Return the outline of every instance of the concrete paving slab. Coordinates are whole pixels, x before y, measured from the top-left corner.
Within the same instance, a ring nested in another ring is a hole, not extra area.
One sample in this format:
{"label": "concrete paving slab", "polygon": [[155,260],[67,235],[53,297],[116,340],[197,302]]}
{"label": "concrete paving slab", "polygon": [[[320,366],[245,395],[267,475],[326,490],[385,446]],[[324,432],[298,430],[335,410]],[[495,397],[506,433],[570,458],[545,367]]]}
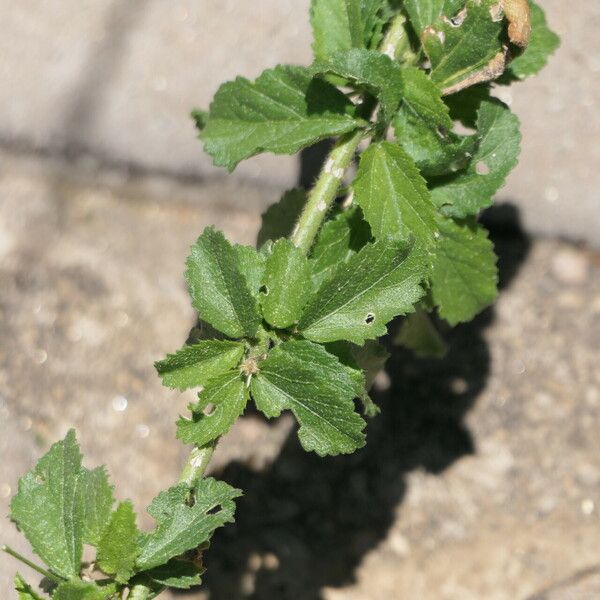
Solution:
{"label": "concrete paving slab", "polygon": [[[203,154],[188,115],[192,106],[207,106],[220,83],[239,74],[250,77],[279,62],[305,64],[310,61],[310,34],[307,16],[308,0],[257,0],[249,3],[232,0],[181,0],[175,3],[162,0],[114,0],[43,2],[36,0],[0,0],[3,33],[0,43],[0,71],[3,83],[0,90],[0,144],[7,148],[66,153],[70,157],[103,164],[130,164],[146,170],[207,177],[224,175]],[[521,206],[526,227],[536,233],[564,236],[600,245],[597,227],[600,149],[600,84],[598,79],[600,48],[600,6],[596,0],[578,0],[577,5],[561,0],[544,0],[550,22],[563,38],[563,47],[541,78],[517,86],[509,99],[523,120],[524,142],[521,163],[501,196]],[[264,181],[284,189],[294,185],[298,176],[297,158],[268,156],[257,158],[239,167],[234,177]]]}
{"label": "concrete paving slab", "polygon": [[[496,234],[504,289],[495,309],[448,335],[451,350],[446,361],[422,362],[397,352],[375,390],[384,414],[370,424],[368,447],[353,457],[322,460],[300,450],[290,418],[269,424],[250,410],[220,445],[213,467],[220,477],[246,490],[239,503],[237,524],[219,533],[210,552],[204,592],[187,595],[189,599],[255,600],[403,600],[411,596],[426,600],[510,600],[527,598],[600,564],[600,437],[600,381],[597,367],[600,314],[600,260],[597,254],[552,239],[533,242],[514,232]],[[234,201],[238,192],[209,187],[169,188],[161,200],[148,194],[149,187],[94,186],[2,156],[0,180],[0,513],[5,515],[18,478],[52,442],[75,425],[89,466],[106,462],[121,499],[132,498],[141,512],[156,492],[172,483],[187,451],[174,439],[176,417],[193,397],[162,389],[151,363],[181,345],[194,318],[181,274],[188,248],[204,226],[213,222],[238,242],[252,243],[258,226],[257,189],[244,188],[245,207]],[[8,599],[15,562],[0,555],[0,589]],[[7,520],[1,519],[0,538],[27,547]],[[221,191],[224,202],[209,203]]]}

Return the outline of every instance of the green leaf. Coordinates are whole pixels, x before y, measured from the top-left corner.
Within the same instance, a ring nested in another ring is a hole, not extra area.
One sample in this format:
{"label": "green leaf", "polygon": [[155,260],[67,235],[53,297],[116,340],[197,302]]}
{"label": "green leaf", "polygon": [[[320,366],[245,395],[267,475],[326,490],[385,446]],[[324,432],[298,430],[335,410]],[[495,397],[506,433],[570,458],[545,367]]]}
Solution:
{"label": "green leaf", "polygon": [[333,274],[340,264],[346,262],[350,257],[361,249],[371,239],[371,231],[369,225],[364,219],[360,208],[354,207],[341,213],[325,223],[321,229],[311,252],[309,260],[314,285],[318,287]]}
{"label": "green leaf", "polygon": [[338,357],[343,365],[349,369],[349,373],[353,380],[356,384],[357,394],[360,397],[366,394],[373,386],[374,379],[384,366],[390,356],[388,352],[380,343],[373,340],[368,340],[364,346],[358,346],[349,342],[334,342],[325,346],[328,352]]}
{"label": "green leaf", "polygon": [[100,520],[104,508],[112,497],[112,490],[108,485],[103,471],[91,472],[81,466],[82,457],[72,429],[63,440],[53,445],[48,453],[38,462],[37,466],[19,481],[19,489],[11,504],[11,516],[31,544],[33,549],[53,572],[65,578],[78,576],[81,564],[83,541],[85,532],[86,502],[90,496],[97,493],[104,497],[96,504],[100,511],[94,518]]}
{"label": "green leaf", "polygon": [[299,325],[302,335],[308,339],[321,343],[345,340],[361,345],[368,339],[374,339],[386,334],[386,324],[396,316],[412,312],[414,304],[422,297],[423,291],[420,284],[427,272],[427,256],[417,246],[400,241],[391,241],[386,239],[368,245],[338,268],[334,275],[321,286],[313,300],[307,306]]}
{"label": "green leaf", "polygon": [[250,291],[254,297],[258,298],[266,265],[266,254],[258,251],[253,247],[241,245],[234,245],[234,252],[236,253],[239,271],[244,274],[246,280]]}
{"label": "green leaf", "polygon": [[312,0],[310,15],[314,38],[313,50],[317,59],[326,58],[334,53],[367,46],[377,23],[377,14],[387,4],[382,0]]}
{"label": "green leaf", "polygon": [[448,107],[442,99],[440,90],[421,69],[409,67],[402,70],[404,92],[400,108],[394,119],[394,127],[397,141],[415,162],[422,173],[428,176],[442,175],[458,171],[467,165],[476,144],[476,136],[460,136],[452,132],[454,124],[450,116]]}
{"label": "green leaf", "polygon": [[194,109],[191,114],[193,120],[199,132],[202,132],[206,126],[208,120],[209,114],[207,111],[199,109]]}
{"label": "green leaf", "polygon": [[185,346],[174,354],[168,355],[166,359],[155,363],[155,367],[160,375],[165,386],[182,390],[196,387],[205,386],[212,380],[235,368],[243,357],[245,348],[243,343],[229,341],[208,340],[192,345]]}
{"label": "green leaf", "polygon": [[84,544],[97,545],[103,532],[109,521],[114,501],[114,488],[109,483],[107,473],[105,467],[99,467],[87,472],[86,482],[83,501],[84,509],[83,540]]}
{"label": "green leaf", "polygon": [[437,231],[435,216],[436,212],[425,182],[413,161],[398,144],[382,141],[371,145],[362,155],[357,175],[353,185],[356,203],[361,207],[375,238],[392,237],[407,240],[414,236],[427,247],[434,245]]}
{"label": "green leaf", "polygon": [[[239,371],[226,373],[211,381],[206,388],[199,395],[199,403],[192,406],[193,412],[193,420],[180,418],[177,424],[177,437],[185,443],[203,446],[216,439],[228,431],[239,416],[243,413],[247,403],[248,395],[247,387]],[[208,415],[203,412],[210,405],[214,405],[214,410]]]}
{"label": "green leaf", "polygon": [[201,577],[205,570],[195,565],[194,563],[176,559],[174,559],[164,565],[151,570],[145,573],[155,583],[165,587],[179,589],[190,589],[191,587],[200,585],[202,581]]}
{"label": "green leaf", "polygon": [[212,156],[215,164],[233,170],[240,161],[262,152],[269,152],[277,154],[292,154],[323,139],[349,132],[366,124],[361,120],[352,116],[353,105],[344,95],[332,85],[322,80],[314,79],[309,69],[303,67],[279,66],[265,72],[253,83],[242,77],[222,85],[217,92],[210,108],[210,116],[201,136],[207,153]]}
{"label": "green leaf", "polygon": [[259,374],[252,379],[251,392],[258,409],[270,418],[279,416],[283,410],[291,410],[300,424],[298,435],[303,447],[308,451],[314,451],[321,456],[351,453],[365,444],[365,437],[362,431],[365,425],[364,421],[354,410],[355,385],[348,373],[336,357],[328,353],[322,346],[306,341],[288,341],[274,348],[260,365]]}
{"label": "green leaf", "polygon": [[138,542],[140,533],[136,525],[136,517],[132,503],[127,501],[120,504],[114,512],[98,546],[97,563],[104,573],[115,576],[116,582],[125,583],[131,578],[135,571],[135,562],[139,552]]}
{"label": "green leaf", "polygon": [[38,595],[28,583],[24,580],[20,574],[15,575],[14,583],[15,589],[18,593],[18,600],[45,600],[42,596]]}
{"label": "green leaf", "polygon": [[496,100],[483,100],[478,111],[477,127],[478,147],[467,170],[452,177],[432,182],[431,192],[434,204],[439,207],[445,215],[461,218],[476,214],[482,209],[490,205],[495,194],[504,184],[506,177],[517,164],[520,148],[519,120],[505,105]]}
{"label": "green leaf", "polygon": [[529,44],[526,50],[519,56],[510,63],[508,73],[521,80],[537,74],[547,64],[549,57],[560,47],[560,39],[547,25],[545,13],[539,5],[530,0],[532,25],[532,32]]}
{"label": "green leaf", "polygon": [[277,241],[273,246],[271,253],[267,258],[266,269],[263,281],[263,291],[260,296],[260,301],[264,317],[269,324],[275,327],[283,329],[289,327],[298,321],[306,302],[310,299],[312,291],[309,263],[304,254],[288,240],[284,238]]}
{"label": "green leaf", "polygon": [[431,79],[444,91],[454,87],[486,68],[496,58],[503,53],[502,36],[504,24],[502,19],[492,16],[497,13],[498,0],[467,0],[465,9],[451,18],[440,17],[422,33],[422,43],[431,63]]}
{"label": "green leaf", "polygon": [[245,336],[251,337],[255,335],[261,320],[256,300],[250,292],[246,278],[240,271],[236,252],[221,232],[211,227],[205,229],[192,249],[187,262],[186,277],[193,305],[203,319],[220,331],[233,338]]}
{"label": "green leaf", "polygon": [[368,393],[377,375],[383,368],[389,357],[389,353],[378,341],[368,340],[363,347],[347,342],[334,342],[325,346],[328,352],[337,356],[348,372],[355,384],[356,395],[362,400],[364,416],[373,417],[380,413],[379,409],[370,398]]}
{"label": "green leaf", "polygon": [[477,129],[477,123],[478,113],[483,101],[493,102],[497,100],[491,96],[491,85],[488,83],[473,86],[465,89],[455,94],[448,96],[444,99],[450,110],[450,115],[451,119],[458,121],[468,128]]}
{"label": "green leaf", "polygon": [[423,31],[429,26],[433,24],[441,15],[448,17],[453,17],[463,4],[464,0],[404,0],[404,5],[416,34],[420,36]]}
{"label": "green leaf", "polygon": [[398,335],[395,340],[395,342],[413,351],[416,356],[420,358],[443,358],[446,354],[448,349],[446,344],[429,317],[423,310],[419,309],[413,314],[407,316]]}
{"label": "green leaf", "polygon": [[331,74],[339,76],[355,85],[365,88],[379,99],[382,105],[385,119],[389,120],[399,105],[403,90],[402,77],[402,70],[399,64],[393,61],[387,56],[377,51],[359,48],[336,53],[314,64],[311,71],[316,74]]}
{"label": "green leaf", "polygon": [[106,600],[114,595],[116,591],[116,587],[112,585],[101,587],[94,583],[90,582],[84,582],[79,580],[75,580],[60,584],[53,593],[52,600]]}
{"label": "green leaf", "polygon": [[452,325],[469,320],[494,301],[497,296],[498,273],[496,265],[497,260],[493,247],[484,228],[474,223],[456,221],[440,217],[439,221],[441,234],[431,278],[431,289],[434,302],[439,306],[439,314]]}
{"label": "green leaf", "polygon": [[241,495],[241,491],[213,478],[200,479],[193,490],[194,501],[190,503],[188,486],[184,484],[177,485],[159,494],[153,501],[148,510],[149,514],[157,521],[157,528],[149,534],[141,534],[141,553],[137,560],[137,567],[142,571],[166,564],[169,560],[199,546],[208,541],[215,529],[233,521],[235,506],[233,500]]}

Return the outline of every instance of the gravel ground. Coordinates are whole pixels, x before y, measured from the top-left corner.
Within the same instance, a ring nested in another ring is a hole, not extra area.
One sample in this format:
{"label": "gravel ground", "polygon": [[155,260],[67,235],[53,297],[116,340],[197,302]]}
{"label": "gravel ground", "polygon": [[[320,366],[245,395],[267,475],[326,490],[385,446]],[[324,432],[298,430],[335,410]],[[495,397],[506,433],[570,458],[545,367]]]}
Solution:
{"label": "gravel ground", "polygon": [[[598,368],[600,329],[600,256],[584,247],[550,239],[530,239],[519,229],[517,210],[506,204],[489,216],[501,261],[503,291],[499,302],[474,322],[446,333],[451,349],[444,362],[418,361],[397,349],[375,391],[384,413],[369,425],[369,446],[352,457],[322,460],[301,452],[288,417],[269,423],[250,411],[219,446],[212,470],[247,493],[239,503],[237,524],[219,533],[209,554],[204,590],[178,598],[222,600],[369,600],[417,598],[424,600],[575,600],[600,598],[600,382]],[[259,206],[276,198],[277,190],[252,184],[179,184],[157,178],[126,181],[116,176],[96,181],[66,175],[61,166],[5,157],[0,179],[0,509],[5,515],[19,475],[68,428],[76,426],[89,465],[106,463],[121,498],[132,498],[141,510],[157,491],[172,483],[186,452],[174,438],[174,421],[191,397],[163,389],[153,371],[152,362],[180,345],[194,320],[181,276],[187,249],[206,224],[214,223],[238,242],[251,243],[259,224]],[[15,563],[0,555],[0,588],[6,598]],[[26,546],[6,520],[0,521],[0,538],[25,551]]]}

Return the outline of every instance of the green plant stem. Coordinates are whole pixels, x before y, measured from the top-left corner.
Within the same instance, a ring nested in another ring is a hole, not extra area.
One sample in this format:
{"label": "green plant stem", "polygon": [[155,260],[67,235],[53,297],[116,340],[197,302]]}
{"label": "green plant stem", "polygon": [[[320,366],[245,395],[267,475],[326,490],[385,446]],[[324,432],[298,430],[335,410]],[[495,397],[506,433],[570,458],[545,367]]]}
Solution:
{"label": "green plant stem", "polygon": [[[331,206],[340,190],[343,177],[353,160],[359,145],[366,134],[364,129],[347,134],[339,139],[328,156],[314,186],[311,191],[306,205],[291,236],[291,241],[306,254],[309,252]],[[201,448],[193,448],[183,468],[180,481],[191,488],[202,478],[211,459],[218,439],[211,444]],[[405,27],[405,17],[399,13],[392,21],[380,46],[380,51],[402,58],[411,49]],[[371,98],[365,98],[361,110],[365,118],[369,118],[375,107]]]}
{"label": "green plant stem", "polygon": [[16,551],[9,546],[3,545],[1,548],[2,551],[8,554],[24,564],[28,566],[46,578],[56,583],[61,583],[65,580],[58,576],[46,570],[32,562]]}
{"label": "green plant stem", "polygon": [[138,584],[132,588],[128,597],[128,600],[149,600],[156,596],[156,592],[146,586],[142,584]]}
{"label": "green plant stem", "polygon": [[184,483],[190,488],[194,487],[195,483],[202,478],[211,459],[216,445],[216,440],[215,442],[206,446],[199,448],[197,447],[192,450],[183,468],[180,479],[180,483]]}
{"label": "green plant stem", "polygon": [[332,204],[336,197],[344,175],[351,163],[360,142],[364,135],[364,131],[360,130],[342,137],[333,148],[328,157],[314,186],[309,195],[307,203],[301,214],[291,238],[292,243],[306,254],[308,253]]}
{"label": "green plant stem", "polygon": [[[291,236],[291,242],[306,254],[309,252],[331,206],[338,194],[345,174],[352,162],[357,149],[361,141],[366,134],[363,129],[344,136],[339,140],[329,154],[313,188],[309,194],[307,203]],[[398,14],[393,19],[384,38],[379,47],[381,52],[386,54],[392,58],[403,57],[405,53],[410,51],[410,44],[405,27],[406,19],[402,14]],[[368,119],[375,107],[370,98],[365,98],[360,111],[363,117]]]}

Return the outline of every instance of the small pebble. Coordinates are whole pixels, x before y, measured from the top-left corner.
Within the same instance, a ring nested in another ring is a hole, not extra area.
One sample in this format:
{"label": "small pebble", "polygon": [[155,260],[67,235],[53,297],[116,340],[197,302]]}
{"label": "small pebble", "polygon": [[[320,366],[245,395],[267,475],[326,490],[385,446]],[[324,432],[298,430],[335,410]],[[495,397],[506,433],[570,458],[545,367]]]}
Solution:
{"label": "small pebble", "polygon": [[275,554],[271,553],[266,553],[263,558],[263,562],[264,566],[267,570],[273,571],[278,569],[280,565],[279,558]]}
{"label": "small pebble", "polygon": [[551,267],[554,277],[560,282],[567,285],[582,285],[587,281],[589,273],[589,262],[584,254],[573,249],[569,248],[560,250],[553,259]]}
{"label": "small pebble", "polygon": [[595,509],[595,505],[593,500],[589,499],[585,499],[581,504],[581,509],[582,513],[586,516],[591,516]]}
{"label": "small pebble", "polygon": [[124,396],[118,395],[120,396],[115,396],[112,401],[112,406],[115,411],[120,412],[124,412],[127,408],[128,404],[128,400]]}

